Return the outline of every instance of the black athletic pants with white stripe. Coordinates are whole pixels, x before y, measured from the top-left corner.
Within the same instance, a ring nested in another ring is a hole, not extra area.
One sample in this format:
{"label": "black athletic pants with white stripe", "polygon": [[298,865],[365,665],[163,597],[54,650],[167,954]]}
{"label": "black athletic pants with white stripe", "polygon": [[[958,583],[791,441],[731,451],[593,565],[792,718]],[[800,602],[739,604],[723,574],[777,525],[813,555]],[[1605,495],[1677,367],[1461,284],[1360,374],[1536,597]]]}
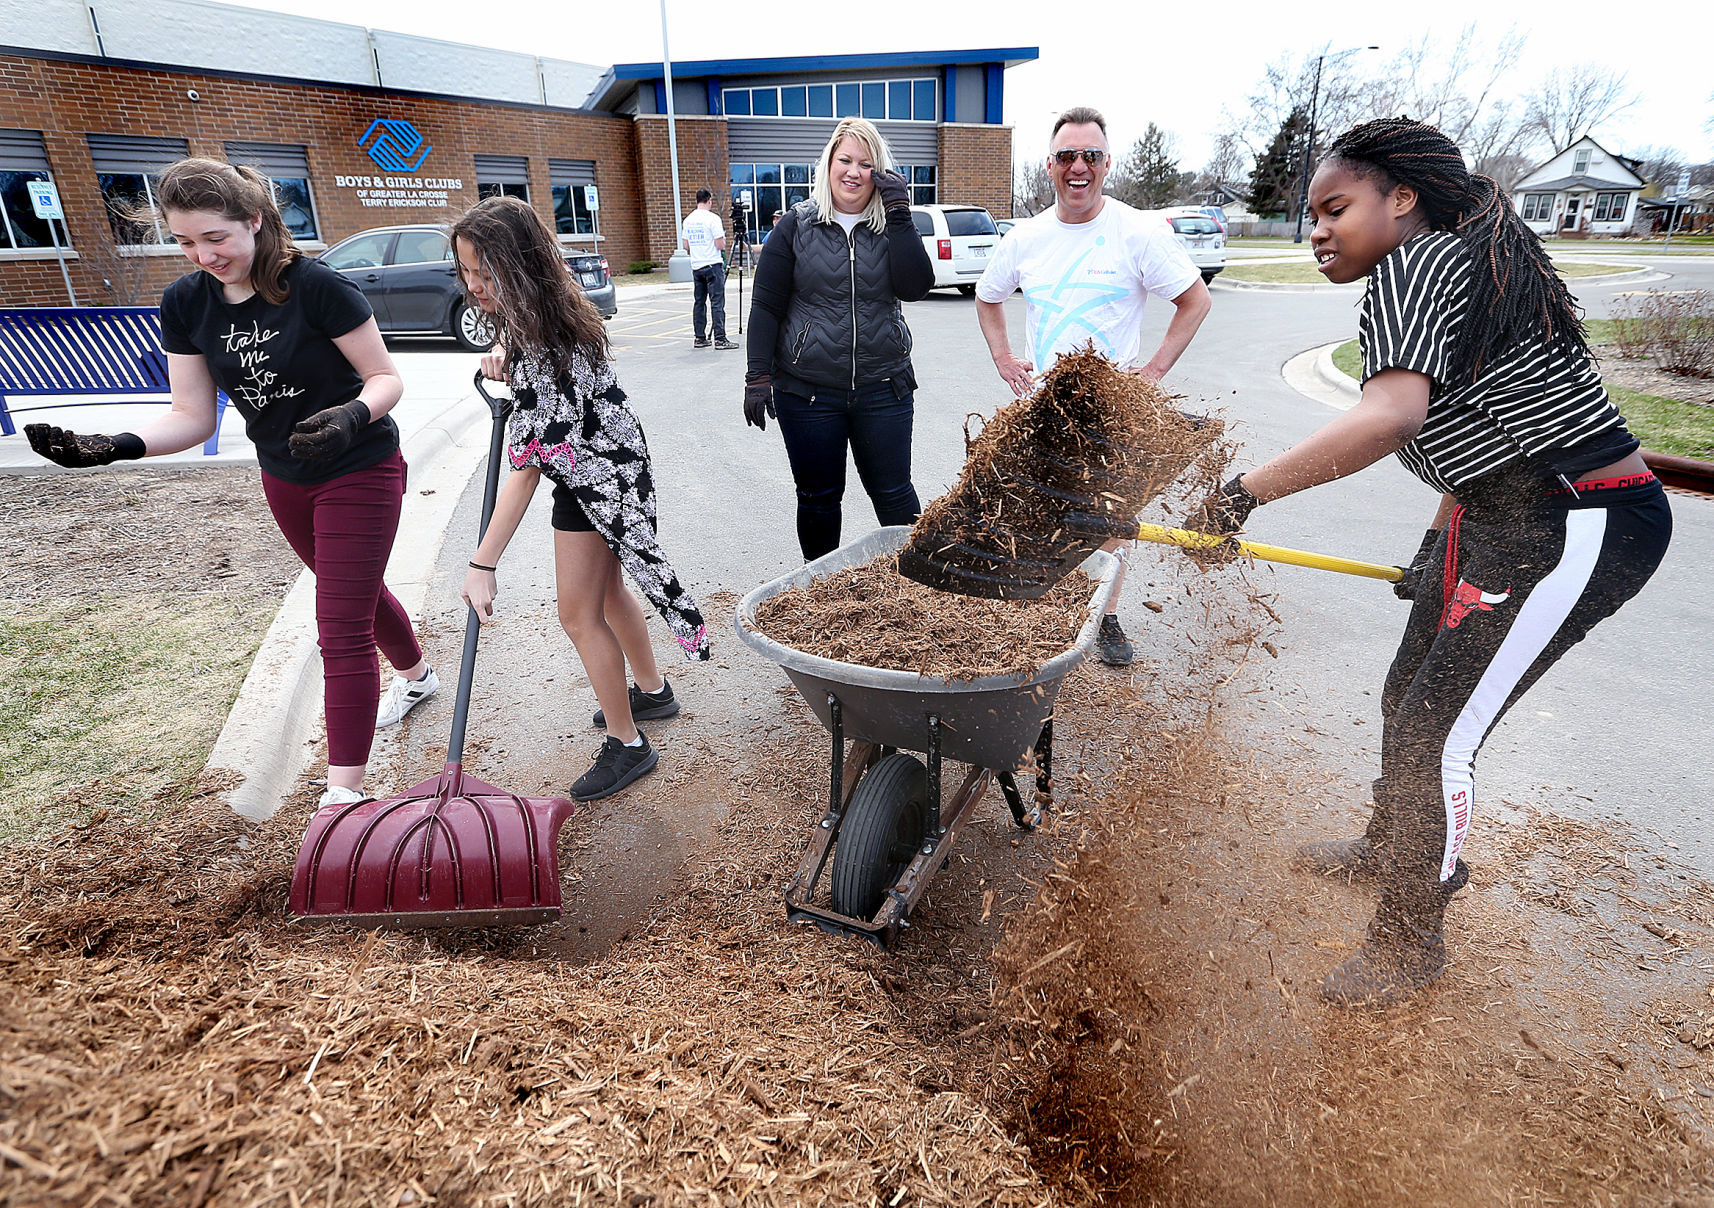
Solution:
{"label": "black athletic pants with white stripe", "polygon": [[1377,813],[1391,816],[1393,875],[1389,888],[1407,900],[1440,901],[1463,882],[1457,861],[1473,818],[1475,757],[1490,730],[1531,685],[1569,649],[1638,592],[1659,566],[1670,539],[1672,520],[1665,493],[1651,474],[1555,490],[1524,467],[1506,467],[1456,493],[1461,504],[1436,547],[1383,690],[1382,778],[1377,784]]}

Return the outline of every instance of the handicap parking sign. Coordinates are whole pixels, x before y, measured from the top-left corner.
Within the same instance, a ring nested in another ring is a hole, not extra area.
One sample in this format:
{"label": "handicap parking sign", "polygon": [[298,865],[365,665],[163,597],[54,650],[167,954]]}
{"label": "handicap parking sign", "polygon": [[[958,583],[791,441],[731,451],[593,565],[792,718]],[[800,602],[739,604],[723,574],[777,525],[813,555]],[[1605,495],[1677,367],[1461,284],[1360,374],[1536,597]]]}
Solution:
{"label": "handicap parking sign", "polygon": [[64,213],[54,185],[49,181],[27,181],[26,185],[31,201],[35,216],[40,219],[53,219],[64,220]]}

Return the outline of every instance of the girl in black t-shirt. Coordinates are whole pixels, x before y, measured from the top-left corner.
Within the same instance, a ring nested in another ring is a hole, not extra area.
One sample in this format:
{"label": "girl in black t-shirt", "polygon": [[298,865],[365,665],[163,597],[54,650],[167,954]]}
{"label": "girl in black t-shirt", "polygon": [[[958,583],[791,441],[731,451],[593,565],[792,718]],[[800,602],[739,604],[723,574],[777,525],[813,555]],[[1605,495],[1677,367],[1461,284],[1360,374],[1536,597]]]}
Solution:
{"label": "girl in black t-shirt", "polygon": [[1299,848],[1300,863],[1323,873],[1378,880],[1382,897],[1362,947],[1326,979],[1324,994],[1338,1005],[1379,1004],[1405,996],[1438,976],[1445,965],[1442,924],[1446,902],[1470,877],[1460,855],[1474,811],[1474,758],[1491,728],[1548,667],[1640,590],[1663,559],[1672,526],[1667,500],[1592,365],[1575,303],[1541,245],[1491,179],[1468,172],[1460,149],[1433,127],[1399,117],[1358,126],[1337,139],[1311,182],[1312,245],[1321,272],[1334,283],[1368,279],[1359,330],[1363,359],[1362,401],[1292,449],[1231,481],[1206,503],[1198,525],[1208,532],[1234,533],[1258,505],[1354,472],[1395,451],[1411,471],[1444,494],[1434,522],[1396,591],[1415,604],[1383,690],[1382,769],[1374,789],[1375,811],[1364,836]]}
{"label": "girl in black t-shirt", "polygon": [[[132,434],[80,435],[43,424],[26,428],[32,449],[62,466],[85,467],[183,451],[207,440],[218,424],[217,391],[224,391],[243,416],[257,454],[265,496],[284,536],[315,575],[318,636],[324,660],[329,768],[321,805],[358,802],[375,727],[395,723],[439,687],[403,609],[381,581],[400,516],[405,476],[397,426],[386,416],[402,395],[402,383],[365,298],[350,281],[295,248],[265,178],[253,170],[206,159],[186,159],[168,167],[156,187],[159,218],[197,270],[170,284],[161,301],[161,326],[172,397],[171,411]],[[378,686],[377,645],[399,673],[383,699]]]}
{"label": "girl in black t-shirt", "polygon": [[[573,800],[588,801],[613,795],[657,765],[658,753],[634,723],[677,714],[680,705],[656,664],[641,604],[623,581],[622,566],[655,606],[687,655],[709,658],[707,626],[655,541],[656,503],[650,458],[642,429],[615,377],[602,319],[567,272],[557,241],[533,208],[516,198],[498,197],[482,201],[453,226],[453,243],[462,281],[473,303],[495,319],[500,345],[481,362],[485,377],[508,383],[516,401],[507,434],[512,471],[499,493],[490,524],[471,561],[462,595],[485,623],[493,616],[497,563],[515,532],[543,475],[553,483],[553,529],[559,616],[602,707],[593,721],[609,731],[593,765],[568,791]],[[627,688],[627,662],[635,679]]]}

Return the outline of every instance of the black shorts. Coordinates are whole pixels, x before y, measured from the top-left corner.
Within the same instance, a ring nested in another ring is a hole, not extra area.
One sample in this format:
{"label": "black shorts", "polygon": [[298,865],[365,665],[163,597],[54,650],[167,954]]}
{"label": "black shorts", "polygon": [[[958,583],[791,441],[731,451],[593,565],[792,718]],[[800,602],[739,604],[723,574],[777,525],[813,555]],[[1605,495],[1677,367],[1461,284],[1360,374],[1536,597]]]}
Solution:
{"label": "black shorts", "polygon": [[571,490],[562,484],[555,483],[552,498],[552,528],[557,531],[572,532],[591,532],[596,531]]}

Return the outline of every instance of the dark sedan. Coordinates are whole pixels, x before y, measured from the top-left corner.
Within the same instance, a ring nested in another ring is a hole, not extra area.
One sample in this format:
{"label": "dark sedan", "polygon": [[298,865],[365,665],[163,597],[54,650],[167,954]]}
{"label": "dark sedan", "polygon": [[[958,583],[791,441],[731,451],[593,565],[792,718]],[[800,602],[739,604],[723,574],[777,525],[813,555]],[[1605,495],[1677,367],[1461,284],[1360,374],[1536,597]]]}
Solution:
{"label": "dark sedan", "polygon": [[[382,332],[390,334],[450,334],[468,351],[485,351],[494,344],[491,326],[482,311],[467,304],[459,284],[447,230],[434,224],[375,228],[354,234],[323,253],[321,260],[354,281],[368,299]],[[617,313],[616,294],[604,255],[566,250],[566,266],[605,319]]]}

